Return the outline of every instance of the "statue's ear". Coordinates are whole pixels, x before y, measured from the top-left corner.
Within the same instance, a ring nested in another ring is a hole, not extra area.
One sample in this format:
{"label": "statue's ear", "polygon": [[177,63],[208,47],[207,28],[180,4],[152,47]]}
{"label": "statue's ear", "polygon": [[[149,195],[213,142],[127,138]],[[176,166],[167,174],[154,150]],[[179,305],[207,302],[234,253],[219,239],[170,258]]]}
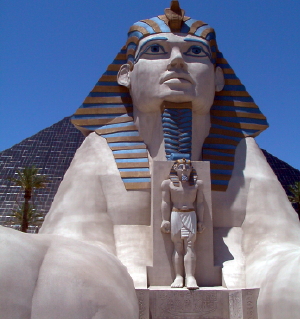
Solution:
{"label": "statue's ear", "polygon": [[215,70],[215,91],[218,92],[222,91],[223,87],[224,89],[225,82],[224,75],[222,70],[218,65]]}
{"label": "statue's ear", "polygon": [[128,88],[130,88],[130,75],[129,77],[130,71],[130,66],[129,64],[126,64],[122,65],[119,71],[117,76],[117,80],[118,84],[124,86]]}

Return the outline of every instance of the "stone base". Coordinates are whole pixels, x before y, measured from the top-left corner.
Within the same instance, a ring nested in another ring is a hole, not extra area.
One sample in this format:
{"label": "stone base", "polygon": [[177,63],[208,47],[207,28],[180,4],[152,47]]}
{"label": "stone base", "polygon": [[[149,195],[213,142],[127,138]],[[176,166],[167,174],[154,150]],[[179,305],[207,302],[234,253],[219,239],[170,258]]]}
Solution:
{"label": "stone base", "polygon": [[140,311],[139,319],[258,319],[257,312],[257,300],[260,289],[227,289],[222,287],[202,288],[195,290],[189,290],[185,288],[181,289],[166,287],[155,287],[153,286],[148,289],[136,289],[137,296],[139,301]]}

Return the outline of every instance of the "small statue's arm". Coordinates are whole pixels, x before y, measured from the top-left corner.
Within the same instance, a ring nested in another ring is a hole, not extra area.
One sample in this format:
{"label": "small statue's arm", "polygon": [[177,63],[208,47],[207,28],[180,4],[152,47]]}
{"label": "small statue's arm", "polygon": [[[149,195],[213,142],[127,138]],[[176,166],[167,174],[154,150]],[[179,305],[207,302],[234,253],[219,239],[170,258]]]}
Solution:
{"label": "small statue's arm", "polygon": [[198,233],[202,233],[205,229],[204,222],[203,223],[204,211],[204,206],[203,185],[203,181],[201,180],[197,180],[197,196],[196,205],[197,223],[197,231]]}
{"label": "small statue's arm", "polygon": [[170,216],[171,214],[171,205],[170,186],[170,181],[168,180],[164,180],[161,185],[162,195],[161,211],[163,220],[161,226],[161,230],[162,232],[167,234],[171,232]]}

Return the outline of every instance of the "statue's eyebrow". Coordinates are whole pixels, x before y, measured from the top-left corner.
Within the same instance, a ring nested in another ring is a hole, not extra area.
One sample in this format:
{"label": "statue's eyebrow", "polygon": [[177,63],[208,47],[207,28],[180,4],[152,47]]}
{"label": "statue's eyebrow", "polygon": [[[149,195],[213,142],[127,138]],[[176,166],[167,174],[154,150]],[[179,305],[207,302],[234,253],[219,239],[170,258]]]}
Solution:
{"label": "statue's eyebrow", "polygon": [[139,52],[148,42],[152,41],[161,40],[167,41],[169,39],[166,37],[162,37],[159,36],[151,38],[147,40],[143,43],[143,45],[139,48]]}
{"label": "statue's eyebrow", "polygon": [[205,40],[199,39],[185,38],[184,41],[189,42],[199,42],[207,48],[210,53],[210,49],[209,45],[205,42],[203,41]]}

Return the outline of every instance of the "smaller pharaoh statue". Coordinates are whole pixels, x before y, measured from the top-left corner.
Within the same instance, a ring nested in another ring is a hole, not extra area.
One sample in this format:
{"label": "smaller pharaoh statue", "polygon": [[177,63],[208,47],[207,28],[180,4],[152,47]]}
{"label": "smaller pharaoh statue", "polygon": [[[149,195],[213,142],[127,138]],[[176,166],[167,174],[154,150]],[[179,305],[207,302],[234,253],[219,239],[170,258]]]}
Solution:
{"label": "smaller pharaoh statue", "polygon": [[196,260],[196,256],[194,248],[194,244],[196,239],[196,232],[201,233],[205,228],[203,224],[203,215],[204,211],[203,200],[203,181],[197,180],[197,176],[196,172],[193,168],[190,160],[180,159],[175,161],[170,173],[170,178],[163,181],[161,186],[162,192],[162,206],[161,204],[162,218],[161,231],[164,233],[171,233],[171,239],[174,244],[173,263],[176,276],[175,280],[171,285],[172,288],[182,288],[184,285],[184,273],[185,275],[185,284],[188,289],[197,289],[198,287],[195,277]]}

